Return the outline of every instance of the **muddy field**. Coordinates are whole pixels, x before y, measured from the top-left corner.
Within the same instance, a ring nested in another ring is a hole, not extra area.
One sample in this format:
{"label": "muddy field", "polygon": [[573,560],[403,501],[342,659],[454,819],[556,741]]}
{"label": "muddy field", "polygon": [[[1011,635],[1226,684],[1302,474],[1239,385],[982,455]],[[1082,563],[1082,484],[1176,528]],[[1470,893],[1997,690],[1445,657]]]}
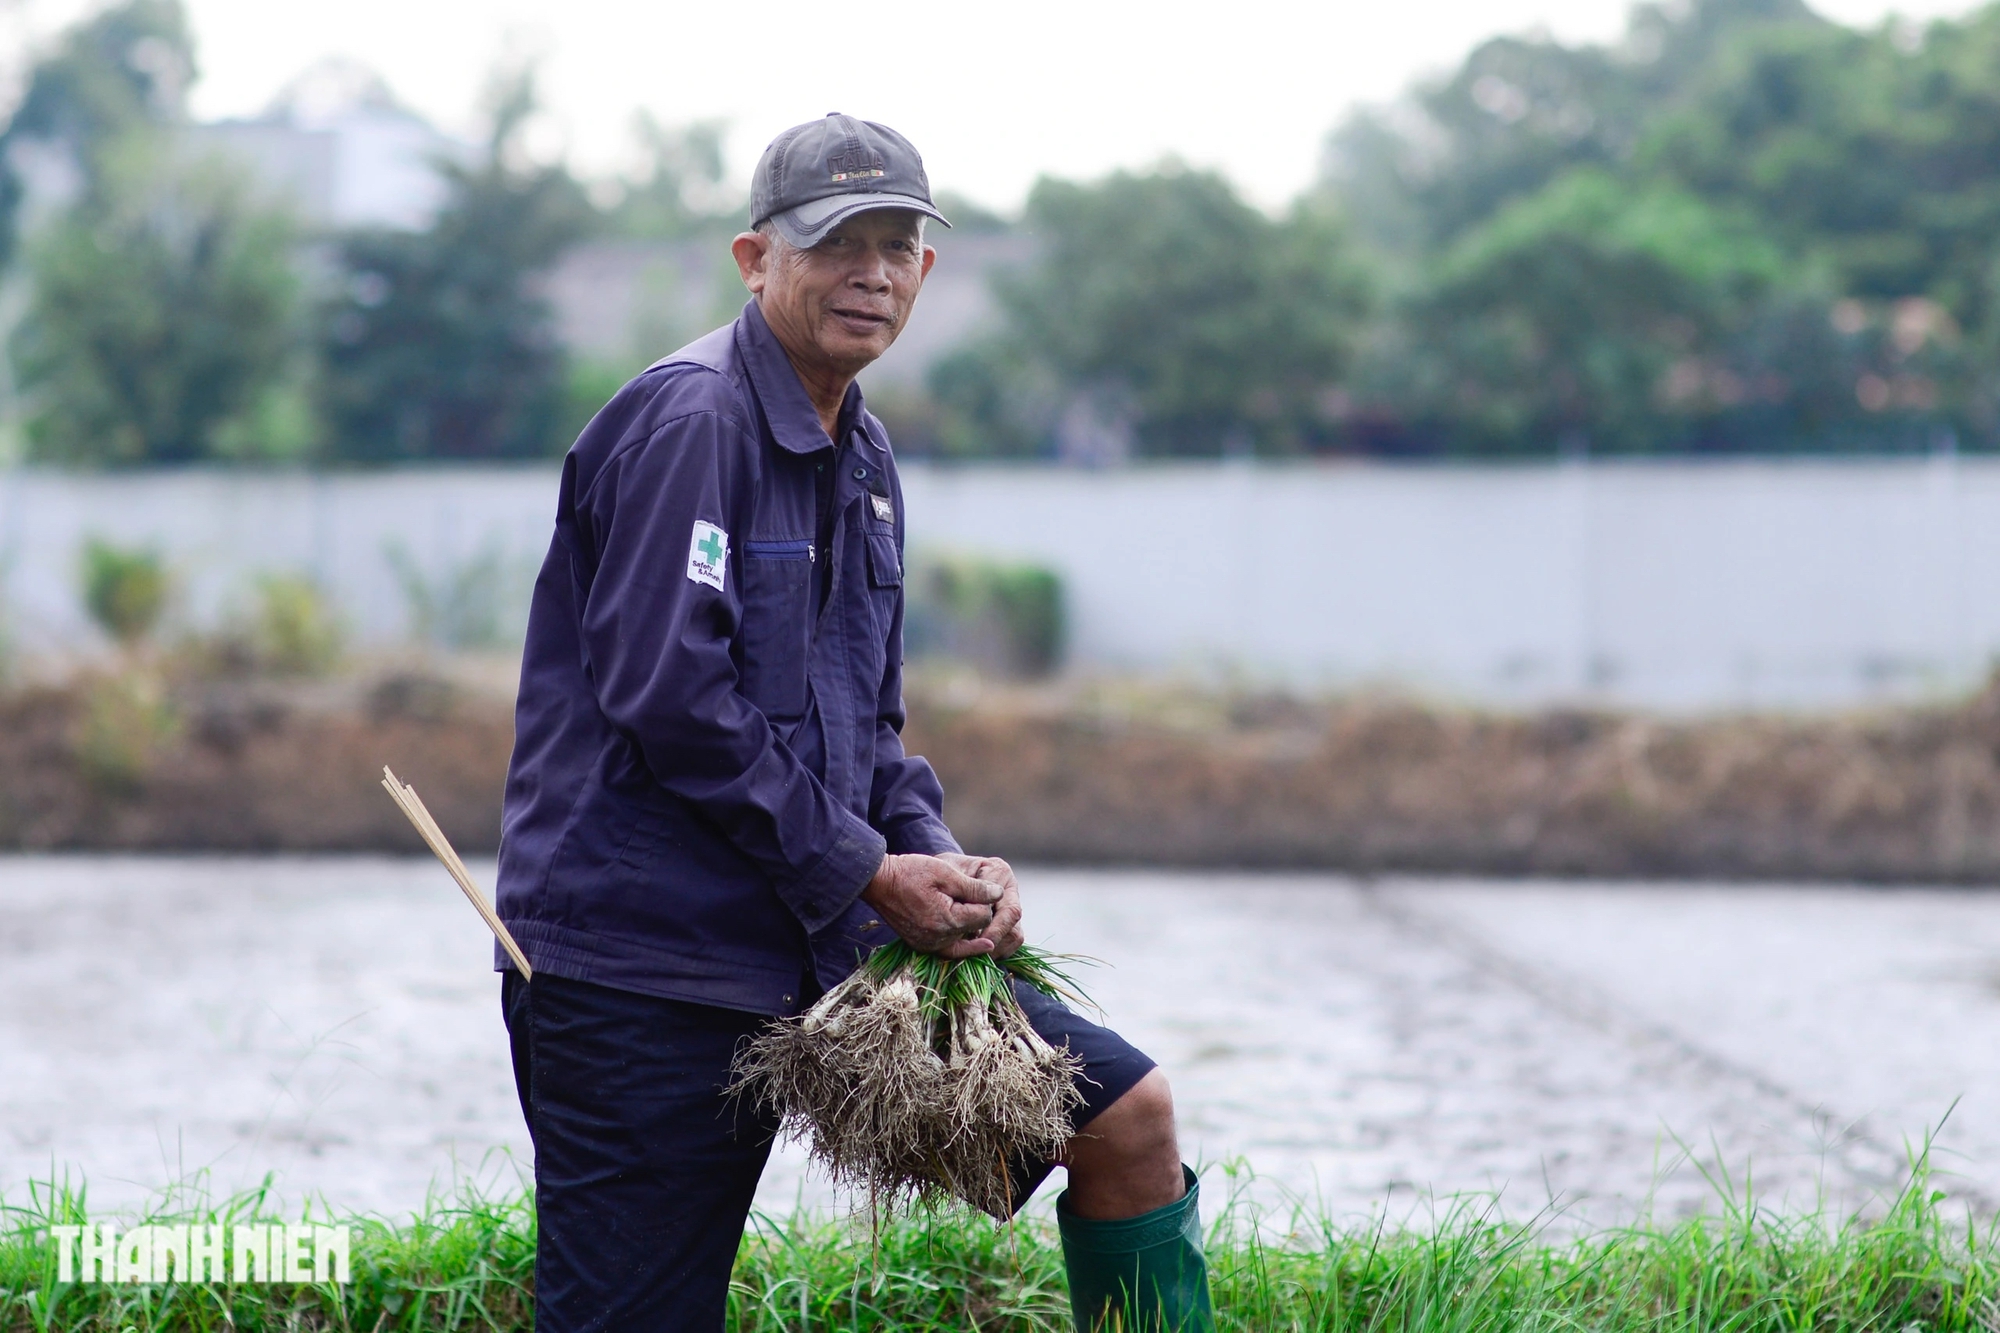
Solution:
{"label": "muddy field", "polygon": [[[1611,1224],[1651,1205],[1664,1217],[1717,1203],[1708,1172],[1753,1173],[1759,1197],[1775,1209],[1860,1206],[1902,1180],[1906,1147],[1943,1124],[1933,1158],[1949,1193],[1990,1213],[2000,1195],[2000,895],[1960,890],[1466,880],[1199,872],[1039,870],[1022,870],[1029,936],[1103,961],[1078,975],[1115,1027],[1161,1062],[1173,1083],[1185,1157],[1210,1168],[1213,1195],[1229,1192],[1220,1165],[1235,1160],[1257,1175],[1263,1202],[1303,1196],[1343,1219],[1377,1208],[1424,1217],[1431,1195],[1497,1192],[1507,1214],[1528,1219],[1553,1203],[1568,1216]],[[511,1078],[485,928],[429,857],[0,857],[0,1200],[19,1202],[28,1182],[68,1171],[100,1209],[129,1206],[170,1182],[196,1180],[222,1196],[274,1177],[282,1196],[400,1215],[458,1178],[511,1192],[532,1161]],[[796,1148],[782,1149],[759,1193],[767,1211],[832,1201]]]}
{"label": "muddy field", "polygon": [[[908,742],[935,762],[949,794],[948,817],[966,845],[1040,862],[1522,874],[1977,881],[2000,877],[2000,685],[1958,705],[1811,718],[1741,716],[1679,721],[1573,710],[1510,717],[1367,698],[1325,703],[1106,687],[975,689],[957,680],[913,692]],[[375,783],[385,762],[416,785],[452,836],[469,850],[491,850],[498,839],[498,799],[511,739],[509,703],[494,683],[405,670],[319,682],[225,681],[139,682],[108,676],[13,692],[0,702],[0,846],[28,849],[407,851],[418,845]]]}

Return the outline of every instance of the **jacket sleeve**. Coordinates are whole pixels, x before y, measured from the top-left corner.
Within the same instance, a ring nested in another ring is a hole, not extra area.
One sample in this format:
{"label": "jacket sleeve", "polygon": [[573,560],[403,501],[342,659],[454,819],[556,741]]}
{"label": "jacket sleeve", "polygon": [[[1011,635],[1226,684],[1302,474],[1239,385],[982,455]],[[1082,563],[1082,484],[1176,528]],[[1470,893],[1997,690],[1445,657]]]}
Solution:
{"label": "jacket sleeve", "polygon": [[580,616],[585,667],[605,717],[633,742],[659,785],[696,806],[766,873],[781,898],[810,933],[836,921],[865,887],[887,849],[883,835],[838,804],[774,732],[764,715],[740,691],[731,648],[741,616],[737,560],[730,550],[720,590],[690,576],[696,522],[713,523],[736,545],[749,516],[754,454],[738,426],[705,409],[670,419],[611,458],[575,503],[576,555],[585,564]]}
{"label": "jacket sleeve", "polygon": [[[888,850],[898,853],[958,852],[962,850],[943,820],[943,794],[940,782],[927,760],[906,755],[900,735],[907,716],[903,692],[903,637],[906,579],[903,589],[899,587],[885,655],[886,663],[878,699],[869,821],[886,835]],[[899,560],[902,553],[902,497],[899,483],[895,494]]]}

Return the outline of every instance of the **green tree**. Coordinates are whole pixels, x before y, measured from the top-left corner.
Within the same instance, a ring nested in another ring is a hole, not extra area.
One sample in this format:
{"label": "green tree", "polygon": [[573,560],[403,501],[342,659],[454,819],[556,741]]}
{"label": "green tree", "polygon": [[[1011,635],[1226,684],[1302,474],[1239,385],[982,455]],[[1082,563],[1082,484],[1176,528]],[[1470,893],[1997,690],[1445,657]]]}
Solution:
{"label": "green tree", "polygon": [[[1009,330],[947,353],[931,366],[925,381],[929,397],[936,410],[921,417],[916,424],[928,430],[942,456],[958,458],[992,457],[1022,459],[1043,456],[1053,448],[1056,421],[1062,410],[1065,383],[1055,370]],[[894,416],[884,417],[899,448],[907,451],[917,434]]]}
{"label": "green tree", "polygon": [[1699,0],[1687,5],[1642,4],[1634,8],[1624,40],[1614,46],[1567,46],[1548,38],[1497,37],[1479,45],[1449,77],[1420,84],[1394,108],[1360,110],[1330,136],[1323,162],[1324,183],[1349,211],[1359,232],[1382,251],[1406,257],[1436,253],[1509,203],[1537,192],[1559,176],[1582,165],[1621,169],[1657,118],[1682,102],[1720,53],[1758,33],[1837,31],[1798,0]]}
{"label": "green tree", "polygon": [[1603,449],[1874,449],[1923,446],[1951,431],[1984,446],[2000,445],[2000,6],[1921,29],[1897,21],[1864,33],[1818,19],[1794,0],[1698,0],[1689,6],[1641,5],[1622,43],[1600,48],[1506,38],[1484,45],[1448,78],[1419,88],[1395,110],[1356,117],[1329,144],[1327,182],[1373,247],[1391,292],[1354,390],[1361,411],[1389,422],[1389,435],[1452,451],[1549,451],[1565,438]]}
{"label": "green tree", "polygon": [[71,27],[31,72],[24,97],[0,136],[0,259],[19,249],[25,165],[34,162],[47,188],[42,204],[64,208],[25,238],[31,290],[28,311],[10,344],[26,409],[29,455],[62,464],[109,465],[297,452],[311,433],[296,384],[302,373],[294,327],[298,285],[291,268],[293,234],[287,218],[254,200],[244,180],[221,163],[193,159],[177,143],[195,63],[185,17],[178,0],[128,0]]}
{"label": "green tree", "polygon": [[297,388],[297,281],[292,262],[294,233],[285,215],[254,203],[242,179],[219,162],[185,160],[152,131],[132,130],[121,144],[100,154],[100,182],[59,224],[48,227],[29,247],[32,301],[15,341],[16,363],[27,409],[30,456],[57,463],[90,466],[193,462],[206,459],[299,453],[309,441]]}
{"label": "green tree", "polygon": [[106,183],[109,150],[138,127],[178,125],[185,117],[185,92],[194,75],[193,47],[180,0],[126,0],[68,29],[53,52],[33,66],[23,98],[0,135],[0,266],[11,258],[17,242],[18,209],[25,195],[20,156],[37,148],[57,154],[76,173],[85,195],[96,194]]}
{"label": "green tree", "polygon": [[[1789,31],[1735,47],[1703,74],[1702,84],[1688,104],[1652,127],[1638,157],[1642,169],[1674,179],[1710,198],[1754,209],[1795,252],[1820,254],[1836,262],[1843,283],[1858,294],[1895,295],[1923,288],[1934,264],[1923,214],[1940,193],[1953,193],[1951,174],[1924,170],[1920,160],[1959,148],[1961,129],[1935,87],[1923,89],[1905,54],[1881,38],[1831,27]],[[1962,217],[1945,224],[1945,232],[1962,231]]]}
{"label": "green tree", "polygon": [[1001,443],[1049,436],[1056,415],[1088,399],[1100,415],[1124,419],[1142,453],[1198,456],[1237,446],[1275,454],[1297,452],[1327,428],[1325,396],[1338,383],[1366,307],[1365,288],[1348,258],[1340,225],[1322,209],[1304,204],[1276,221],[1242,201],[1216,174],[1170,167],[1142,175],[1122,172],[1090,185],[1043,179],[1031,193],[1024,224],[1040,247],[1032,265],[996,281],[1007,329],[996,341],[937,367],[931,386],[949,406]]}
{"label": "green tree", "polygon": [[[1644,169],[1674,178],[1730,207],[1754,211],[1802,265],[1819,271],[1877,343],[1851,380],[1845,415],[1873,418],[1880,432],[1894,438],[1917,416],[1959,429],[1990,446],[2000,442],[2000,394],[1994,352],[2000,349],[2000,7],[1990,7],[1959,23],[1939,22],[1922,31],[1887,27],[1867,34],[1838,29],[1787,32],[1737,46],[1710,68],[1689,107],[1655,126],[1637,155]],[[1893,386],[1891,393],[1859,406],[1873,383]]]}
{"label": "green tree", "polygon": [[422,233],[371,231],[349,235],[339,245],[340,288],[322,309],[320,396],[332,457],[371,463],[415,458],[513,458],[546,456],[563,448],[566,359],[554,336],[551,311],[534,282],[590,226],[591,210],[575,180],[561,167],[524,164],[519,136],[535,105],[532,80],[525,72],[500,84],[492,133],[482,160],[472,166],[442,162],[451,195],[432,228]]}
{"label": "green tree", "polygon": [[740,230],[741,218],[737,200],[725,182],[722,122],[711,120],[676,126],[665,125],[643,110],[633,118],[633,129],[646,161],[643,175],[617,182],[616,198],[605,213],[606,230],[612,234],[646,240],[675,240],[701,234]]}
{"label": "green tree", "polygon": [[1688,193],[1660,184],[1636,190],[1597,168],[1580,168],[1505,208],[1442,256],[1409,314],[1418,339],[1441,369],[1445,383],[1424,385],[1423,399],[1449,403],[1461,426],[1486,442],[1571,440],[1602,448],[1655,447],[1705,403],[1697,385],[1664,412],[1660,399],[1672,368],[1731,333],[1783,275],[1782,256],[1750,219],[1728,215]]}

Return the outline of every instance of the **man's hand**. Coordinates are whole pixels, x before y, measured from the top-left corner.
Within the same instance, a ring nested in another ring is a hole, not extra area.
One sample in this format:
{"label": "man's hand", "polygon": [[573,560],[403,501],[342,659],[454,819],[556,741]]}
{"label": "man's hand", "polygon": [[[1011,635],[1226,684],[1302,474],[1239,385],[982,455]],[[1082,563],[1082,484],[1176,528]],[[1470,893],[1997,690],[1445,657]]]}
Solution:
{"label": "man's hand", "polygon": [[977,857],[960,854],[941,854],[938,858],[973,878],[1000,885],[1004,893],[994,908],[992,921],[982,933],[982,938],[992,941],[994,955],[1000,959],[1009,956],[1025,942],[1021,928],[1022,910],[1017,879],[1009,864],[998,857]]}
{"label": "man's hand", "polygon": [[996,920],[996,908],[1008,894],[1003,884],[969,875],[952,862],[975,859],[893,854],[886,856],[861,896],[900,937],[917,950],[954,960],[994,952],[996,943],[983,934]]}

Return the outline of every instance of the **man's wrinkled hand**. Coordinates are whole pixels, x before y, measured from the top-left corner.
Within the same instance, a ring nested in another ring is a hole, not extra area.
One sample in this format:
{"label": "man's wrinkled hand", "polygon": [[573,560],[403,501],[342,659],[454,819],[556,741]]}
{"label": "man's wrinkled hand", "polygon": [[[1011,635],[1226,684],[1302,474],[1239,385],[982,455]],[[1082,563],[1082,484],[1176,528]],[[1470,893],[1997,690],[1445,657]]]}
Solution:
{"label": "man's wrinkled hand", "polygon": [[985,933],[996,919],[996,910],[1008,894],[1003,884],[972,876],[948,859],[920,854],[887,855],[861,896],[903,940],[919,951],[956,959],[994,952],[996,945]]}
{"label": "man's wrinkled hand", "polygon": [[1009,956],[1024,943],[1022,928],[1022,908],[1017,877],[1006,860],[995,857],[979,857],[960,854],[941,854],[939,858],[973,878],[1000,885],[1003,891],[1001,899],[994,905],[993,918],[981,937],[992,942],[994,955],[1000,959]]}

